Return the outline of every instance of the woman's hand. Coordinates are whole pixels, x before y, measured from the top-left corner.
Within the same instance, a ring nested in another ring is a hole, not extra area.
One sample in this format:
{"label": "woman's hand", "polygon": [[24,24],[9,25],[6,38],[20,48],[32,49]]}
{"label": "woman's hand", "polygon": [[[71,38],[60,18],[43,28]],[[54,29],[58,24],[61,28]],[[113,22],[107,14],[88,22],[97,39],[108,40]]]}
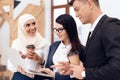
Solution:
{"label": "woman's hand", "polygon": [[38,55],[32,50],[28,49],[27,48],[26,54],[27,52],[27,58],[34,60],[36,60]]}
{"label": "woman's hand", "polygon": [[36,53],[35,51],[28,49],[27,50],[27,58],[32,59],[30,60],[35,60],[41,63],[43,62],[43,58]]}
{"label": "woman's hand", "polygon": [[22,53],[23,52],[19,51],[20,56],[24,59],[28,56],[27,55]]}
{"label": "woman's hand", "polygon": [[31,78],[34,78],[34,74],[27,73],[21,66],[18,66],[17,69],[17,71],[24,75],[25,75]]}
{"label": "woman's hand", "polygon": [[41,68],[37,71],[42,73],[43,72],[54,77],[55,77],[55,73],[51,70],[48,68]]}
{"label": "woman's hand", "polygon": [[17,71],[21,73],[25,73],[24,69],[20,66],[18,66],[17,69]]}

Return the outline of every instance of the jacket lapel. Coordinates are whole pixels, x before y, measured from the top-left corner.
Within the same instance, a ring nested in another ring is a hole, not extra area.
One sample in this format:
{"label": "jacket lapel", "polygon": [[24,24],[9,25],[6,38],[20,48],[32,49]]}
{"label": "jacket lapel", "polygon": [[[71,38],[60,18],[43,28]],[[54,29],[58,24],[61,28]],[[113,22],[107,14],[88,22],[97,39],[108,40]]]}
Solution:
{"label": "jacket lapel", "polygon": [[87,40],[86,46],[84,54],[84,58],[85,58],[87,53],[89,53],[88,50],[90,46],[91,44],[92,46],[91,42],[94,38],[95,39],[96,34],[100,28],[101,28],[103,23],[105,22],[108,17],[105,15],[100,19],[100,20],[94,30],[90,38],[88,39],[90,40]]}
{"label": "jacket lapel", "polygon": [[45,67],[52,69],[51,70],[53,69],[49,67],[52,65],[53,65],[53,63],[52,59],[54,54],[60,43],[60,41],[56,41],[58,42],[54,42],[52,45],[51,47],[50,45],[49,55],[48,53],[49,58],[47,59],[47,63]]}

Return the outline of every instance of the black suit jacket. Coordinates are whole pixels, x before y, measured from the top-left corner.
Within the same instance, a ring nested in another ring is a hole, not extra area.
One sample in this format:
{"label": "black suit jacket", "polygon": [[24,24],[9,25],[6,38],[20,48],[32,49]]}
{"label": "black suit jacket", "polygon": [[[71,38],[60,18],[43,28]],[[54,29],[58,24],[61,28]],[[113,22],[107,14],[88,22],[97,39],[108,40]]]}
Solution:
{"label": "black suit jacket", "polygon": [[84,55],[82,56],[83,58],[83,62],[86,69],[86,80],[120,80],[120,20],[113,18],[107,17],[109,16],[104,15],[100,20],[97,25],[91,36],[86,45],[86,47]]}

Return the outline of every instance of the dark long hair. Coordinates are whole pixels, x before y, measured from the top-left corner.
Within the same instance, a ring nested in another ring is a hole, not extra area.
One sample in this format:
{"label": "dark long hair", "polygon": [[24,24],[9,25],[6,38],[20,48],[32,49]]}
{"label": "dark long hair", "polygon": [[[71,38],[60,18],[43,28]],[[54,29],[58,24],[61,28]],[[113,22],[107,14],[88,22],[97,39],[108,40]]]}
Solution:
{"label": "dark long hair", "polygon": [[80,41],[78,37],[77,27],[75,21],[71,15],[67,14],[63,14],[59,16],[58,16],[56,20],[56,23],[58,23],[62,25],[65,29],[68,35],[69,39],[71,43],[72,49],[71,47],[71,52],[73,52],[77,50],[80,54],[81,52],[81,45]]}

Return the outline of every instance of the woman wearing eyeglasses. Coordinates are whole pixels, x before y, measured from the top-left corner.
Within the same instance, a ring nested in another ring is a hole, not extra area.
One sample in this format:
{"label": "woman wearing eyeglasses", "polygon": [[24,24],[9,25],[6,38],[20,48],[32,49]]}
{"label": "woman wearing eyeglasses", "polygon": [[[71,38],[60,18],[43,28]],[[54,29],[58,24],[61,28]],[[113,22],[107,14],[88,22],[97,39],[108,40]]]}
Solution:
{"label": "woman wearing eyeglasses", "polygon": [[[67,76],[61,75],[59,74],[57,69],[52,69],[51,66],[54,65],[59,64],[59,62],[64,61],[69,62],[69,60],[67,56],[69,52],[74,51],[78,51],[79,54],[82,54],[82,47],[79,40],[77,30],[76,24],[72,16],[68,14],[63,14],[59,16],[58,16],[56,20],[54,31],[58,37],[60,41],[57,41],[53,43],[50,47],[48,56],[46,66],[46,68],[43,68],[38,71],[43,71],[50,75],[52,75],[54,80],[72,80],[72,76],[71,78],[70,75],[65,75]],[[50,80],[52,80],[51,78]]]}
{"label": "woman wearing eyeglasses", "polygon": [[[20,56],[23,58],[24,64],[22,65],[18,65],[18,66],[16,69],[9,60],[8,62],[8,69],[13,72],[14,72],[14,74],[12,78],[12,80],[40,80],[40,77],[33,74],[28,71],[30,70],[37,71],[41,66],[41,65],[46,59],[48,54],[49,44],[40,34],[38,31],[38,25],[37,25],[35,17],[30,14],[25,14],[21,16],[20,17],[18,20],[18,35],[17,39],[14,40],[12,44],[12,48],[17,49],[15,50],[19,51]],[[14,55],[13,56],[14,58]]]}

